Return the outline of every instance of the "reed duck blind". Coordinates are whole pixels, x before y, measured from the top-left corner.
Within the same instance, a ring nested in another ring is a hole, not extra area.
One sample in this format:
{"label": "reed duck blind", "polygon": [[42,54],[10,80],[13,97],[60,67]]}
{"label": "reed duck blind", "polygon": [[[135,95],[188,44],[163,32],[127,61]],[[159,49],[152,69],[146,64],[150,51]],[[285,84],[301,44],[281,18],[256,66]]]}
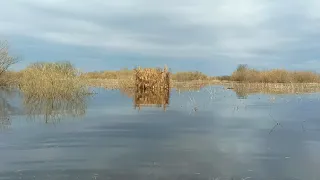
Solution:
{"label": "reed duck blind", "polygon": [[165,108],[169,103],[170,89],[170,74],[167,67],[164,67],[164,69],[158,68],[138,68],[134,70],[135,74],[135,105],[136,107],[145,106],[155,105],[162,106]]}

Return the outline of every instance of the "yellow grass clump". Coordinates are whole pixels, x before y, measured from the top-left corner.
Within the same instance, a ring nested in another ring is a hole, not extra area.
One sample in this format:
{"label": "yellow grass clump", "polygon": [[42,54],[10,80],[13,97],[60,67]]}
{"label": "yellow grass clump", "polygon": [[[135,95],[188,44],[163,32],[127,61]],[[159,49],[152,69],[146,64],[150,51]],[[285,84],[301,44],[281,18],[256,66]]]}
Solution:
{"label": "yellow grass clump", "polygon": [[27,96],[35,96],[39,98],[62,98],[66,99],[70,98],[74,98],[88,94],[88,90],[85,81],[79,77],[80,73],[68,62],[59,62],[55,63],[37,63],[33,64],[28,67],[23,71],[19,86],[23,93]]}

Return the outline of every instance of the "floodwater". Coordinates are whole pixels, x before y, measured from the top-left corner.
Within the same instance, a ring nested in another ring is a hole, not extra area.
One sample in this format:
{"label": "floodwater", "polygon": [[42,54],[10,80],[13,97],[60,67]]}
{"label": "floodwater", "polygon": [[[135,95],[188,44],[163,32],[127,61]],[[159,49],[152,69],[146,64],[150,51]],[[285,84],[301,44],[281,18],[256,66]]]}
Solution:
{"label": "floodwater", "polygon": [[92,97],[74,102],[54,102],[46,100],[36,100],[24,101],[21,92],[0,92],[0,180],[16,180],[20,179],[41,180],[194,180],[247,180],[251,179],[264,180],[315,180],[320,179],[320,113],[320,94],[314,93],[295,95],[278,95],[254,94],[243,97],[230,90],[226,90],[221,86],[214,86],[198,91],[191,91],[179,92],[175,90],[171,91],[167,107],[147,107],[135,108],[135,99],[117,90],[94,89],[97,94]]}

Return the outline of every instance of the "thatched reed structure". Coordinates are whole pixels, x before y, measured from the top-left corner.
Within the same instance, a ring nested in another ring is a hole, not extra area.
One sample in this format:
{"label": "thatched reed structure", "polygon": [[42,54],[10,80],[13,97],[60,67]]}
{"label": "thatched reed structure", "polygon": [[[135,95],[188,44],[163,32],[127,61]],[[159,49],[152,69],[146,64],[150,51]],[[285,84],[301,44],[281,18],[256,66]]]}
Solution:
{"label": "thatched reed structure", "polygon": [[167,67],[163,68],[165,69],[156,68],[158,69],[153,68],[149,68],[141,69],[143,68],[138,68],[134,70],[135,80],[135,95],[134,100],[135,108],[141,108],[141,106],[153,106],[155,105],[159,107],[164,107],[164,111],[169,103],[170,91],[170,74]]}
{"label": "thatched reed structure", "polygon": [[139,67],[134,70],[135,82],[136,90],[141,91],[141,92],[153,90],[154,91],[165,91],[166,89],[170,89],[170,74],[167,67],[166,66],[163,70],[159,68],[145,68],[143,69]]}

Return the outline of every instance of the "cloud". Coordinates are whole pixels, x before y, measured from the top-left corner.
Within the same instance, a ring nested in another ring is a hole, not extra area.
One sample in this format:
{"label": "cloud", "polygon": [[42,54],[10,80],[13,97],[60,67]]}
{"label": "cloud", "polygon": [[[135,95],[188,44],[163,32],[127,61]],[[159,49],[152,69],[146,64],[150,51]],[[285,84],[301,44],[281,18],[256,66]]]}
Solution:
{"label": "cloud", "polygon": [[[272,2],[265,0],[245,0],[241,1],[221,0],[163,0],[159,1],[135,0],[104,1],[100,0],[89,1],[81,0],[12,0],[0,2],[0,7],[4,7],[0,12],[0,34],[7,36],[14,36],[29,37],[49,42],[73,46],[81,46],[100,49],[113,52],[124,53],[136,53],[150,56],[168,58],[199,58],[209,61],[213,61],[218,58],[235,64],[244,62],[258,67],[262,64],[277,65],[304,64],[304,61],[318,59],[316,51],[320,45],[320,35],[318,31],[320,24],[320,4],[315,0],[309,0],[302,2],[292,2],[288,0],[283,0]],[[302,53],[296,57],[292,55],[300,51],[306,52],[310,54]]]}

